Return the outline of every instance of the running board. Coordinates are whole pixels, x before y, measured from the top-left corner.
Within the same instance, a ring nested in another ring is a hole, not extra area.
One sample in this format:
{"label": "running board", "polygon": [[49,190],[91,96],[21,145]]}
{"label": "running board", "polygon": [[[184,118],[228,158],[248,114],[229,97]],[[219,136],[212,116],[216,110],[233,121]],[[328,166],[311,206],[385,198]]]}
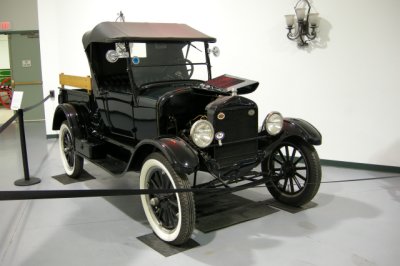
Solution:
{"label": "running board", "polygon": [[129,161],[130,162],[126,162],[113,157],[107,154],[106,158],[102,159],[92,159],[90,160],[91,162],[105,170],[111,174],[115,176],[120,176],[124,174],[128,171],[129,166],[132,156],[131,157]]}
{"label": "running board", "polygon": [[[133,150],[126,147],[109,142],[104,142],[100,141],[96,142],[89,142],[86,140],[75,139],[75,149],[77,153],[81,156],[115,176],[120,176],[124,174],[128,171],[131,161],[133,157]],[[124,158],[130,158],[127,160]]]}

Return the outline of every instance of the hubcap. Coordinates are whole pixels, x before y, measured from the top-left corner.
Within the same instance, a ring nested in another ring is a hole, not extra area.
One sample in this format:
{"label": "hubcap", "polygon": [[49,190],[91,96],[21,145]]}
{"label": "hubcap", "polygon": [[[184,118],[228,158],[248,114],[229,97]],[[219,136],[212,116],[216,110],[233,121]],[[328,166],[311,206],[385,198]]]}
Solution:
{"label": "hubcap", "polygon": [[289,162],[285,162],[282,166],[282,171],[284,176],[287,177],[291,177],[295,175],[296,171],[295,165],[292,164],[294,163]]}
{"label": "hubcap", "polygon": [[159,199],[156,197],[152,198],[150,200],[151,207],[152,205],[154,207],[159,205]]}

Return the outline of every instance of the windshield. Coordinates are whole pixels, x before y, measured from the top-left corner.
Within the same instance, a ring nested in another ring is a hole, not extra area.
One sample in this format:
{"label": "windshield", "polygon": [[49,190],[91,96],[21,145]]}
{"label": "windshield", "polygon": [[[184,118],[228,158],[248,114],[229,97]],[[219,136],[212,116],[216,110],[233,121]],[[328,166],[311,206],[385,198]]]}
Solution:
{"label": "windshield", "polygon": [[206,60],[205,46],[203,42],[175,43],[166,42],[164,43],[130,43],[130,48],[132,63],[133,74],[136,85],[139,87],[146,84],[157,82],[188,80],[208,80],[208,70]]}

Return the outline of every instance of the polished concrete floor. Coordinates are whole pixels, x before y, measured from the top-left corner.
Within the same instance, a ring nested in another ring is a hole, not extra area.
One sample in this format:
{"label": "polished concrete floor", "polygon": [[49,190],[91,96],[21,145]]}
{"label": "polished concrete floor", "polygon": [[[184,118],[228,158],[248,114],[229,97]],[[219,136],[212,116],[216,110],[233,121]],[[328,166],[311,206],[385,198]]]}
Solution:
{"label": "polished concrete floor", "polygon": [[[327,167],[323,167],[323,184],[313,201],[316,206],[296,212],[279,209],[270,215],[205,234],[196,229],[192,238],[201,245],[166,258],[136,238],[151,233],[137,196],[126,196],[15,201],[0,201],[0,266],[25,265],[49,266],[61,265],[244,265],[400,265],[400,174],[387,173]],[[40,178],[42,183],[28,187],[15,187],[14,181],[23,177],[17,125],[13,124],[0,135],[0,190],[93,189],[138,188],[138,174],[131,173],[116,179],[90,163],[85,163],[85,169],[96,178],[91,180],[64,185],[52,177],[63,173],[56,139],[45,139],[44,122],[26,123],[30,174]],[[241,196],[256,201],[264,201],[272,198],[263,186],[236,193]],[[330,182],[350,179],[360,180],[351,182]],[[375,177],[391,177],[382,179],[362,180]]]}

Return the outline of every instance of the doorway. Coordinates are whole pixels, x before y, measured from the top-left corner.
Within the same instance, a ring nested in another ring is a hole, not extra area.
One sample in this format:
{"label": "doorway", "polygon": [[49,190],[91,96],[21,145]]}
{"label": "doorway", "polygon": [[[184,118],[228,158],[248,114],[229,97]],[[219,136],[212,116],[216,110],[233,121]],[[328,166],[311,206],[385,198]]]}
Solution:
{"label": "doorway", "polygon": [[7,121],[13,114],[13,111],[9,110],[10,103],[11,85],[11,77],[10,68],[9,51],[8,36],[4,34],[0,34],[0,125]]}
{"label": "doorway", "polygon": [[[10,64],[12,84],[13,91],[23,91],[24,93],[21,107],[24,108],[35,104],[39,102],[43,99],[42,76],[41,71],[40,48],[39,39],[39,31],[28,31],[26,32],[22,32],[12,33],[8,35]],[[25,121],[39,121],[44,120],[44,108],[42,104],[36,108],[24,114]]]}

